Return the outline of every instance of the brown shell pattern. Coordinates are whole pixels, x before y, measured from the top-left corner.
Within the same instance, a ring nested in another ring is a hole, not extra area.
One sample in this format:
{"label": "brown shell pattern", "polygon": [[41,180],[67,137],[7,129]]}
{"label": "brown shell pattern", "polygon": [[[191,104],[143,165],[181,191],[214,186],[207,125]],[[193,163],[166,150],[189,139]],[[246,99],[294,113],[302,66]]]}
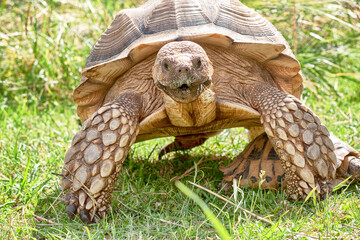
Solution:
{"label": "brown shell pattern", "polygon": [[81,84],[75,90],[73,96],[78,106],[93,111],[102,106],[104,98],[116,79],[137,63],[155,53],[165,44],[172,41],[188,40],[200,43],[205,43],[232,50],[240,55],[249,57],[263,64],[271,73],[280,89],[299,98],[302,92],[302,84],[303,78],[300,71],[300,66],[291,51],[288,44],[279,31],[265,18],[237,0],[151,0],[136,9],[126,9],[119,12],[113,21],[94,46],[88,58],[82,74]]}

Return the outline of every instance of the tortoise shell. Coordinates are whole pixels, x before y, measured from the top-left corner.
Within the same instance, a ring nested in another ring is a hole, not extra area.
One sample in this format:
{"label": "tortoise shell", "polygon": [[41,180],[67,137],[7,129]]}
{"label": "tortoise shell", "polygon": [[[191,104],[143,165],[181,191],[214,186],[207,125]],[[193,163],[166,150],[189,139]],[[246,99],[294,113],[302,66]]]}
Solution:
{"label": "tortoise shell", "polygon": [[74,101],[78,104],[78,115],[83,122],[103,105],[107,94],[117,79],[131,68],[135,68],[138,63],[156,53],[164,45],[172,41],[180,41],[187,40],[226,49],[241,56],[251,58],[264,66],[272,76],[278,88],[283,91],[300,98],[303,88],[303,79],[300,69],[300,65],[291,51],[289,45],[279,31],[265,18],[253,10],[247,7],[237,0],[150,0],[136,9],[126,9],[119,12],[113,21],[93,47],[82,72],[82,79],[80,84],[75,90],[73,94]]}

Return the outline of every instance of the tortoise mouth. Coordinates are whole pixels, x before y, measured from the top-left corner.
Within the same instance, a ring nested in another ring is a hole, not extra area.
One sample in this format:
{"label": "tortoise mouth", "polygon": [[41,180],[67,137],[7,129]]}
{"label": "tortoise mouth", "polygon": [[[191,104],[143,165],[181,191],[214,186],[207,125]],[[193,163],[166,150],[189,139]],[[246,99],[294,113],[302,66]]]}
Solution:
{"label": "tortoise mouth", "polygon": [[180,86],[179,89],[183,91],[185,91],[189,89],[190,89],[188,85],[186,84],[184,84]]}
{"label": "tortoise mouth", "polygon": [[175,86],[166,86],[158,81],[157,80],[156,84],[160,89],[164,91],[164,93],[171,97],[174,101],[184,103],[189,103],[195,101],[201,94],[206,88],[208,88],[211,83],[211,79],[206,79],[205,81],[198,83],[199,82],[191,83],[182,83],[178,84]]}

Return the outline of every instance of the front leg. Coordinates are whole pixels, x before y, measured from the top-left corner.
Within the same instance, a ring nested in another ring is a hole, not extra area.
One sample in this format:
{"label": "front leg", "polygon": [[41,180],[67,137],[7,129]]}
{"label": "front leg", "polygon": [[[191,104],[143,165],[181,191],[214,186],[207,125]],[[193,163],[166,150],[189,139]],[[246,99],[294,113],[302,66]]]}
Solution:
{"label": "front leg", "polygon": [[334,151],[334,146],[329,137],[330,135],[326,127],[322,125],[318,117],[308,108],[301,103],[298,99],[293,96],[280,91],[276,87],[262,85],[248,87],[251,105],[261,113],[261,122],[276,152],[281,159],[281,163],[285,173],[285,184],[288,192],[291,198],[295,199],[299,197],[304,199],[314,187],[322,198],[331,190],[331,179],[335,178],[337,160]]}
{"label": "front leg", "polygon": [[114,188],[114,184],[124,161],[131,146],[134,143],[139,130],[140,96],[131,93],[119,95],[114,101],[107,104],[102,107],[83,123],[83,127],[74,137],[71,146],[65,156],[62,174],[62,189],[65,190],[69,189],[69,193],[65,197],[67,214],[73,218],[75,214],[79,214],[82,221],[86,223],[90,223],[96,214],[102,218],[109,209],[111,194]]}

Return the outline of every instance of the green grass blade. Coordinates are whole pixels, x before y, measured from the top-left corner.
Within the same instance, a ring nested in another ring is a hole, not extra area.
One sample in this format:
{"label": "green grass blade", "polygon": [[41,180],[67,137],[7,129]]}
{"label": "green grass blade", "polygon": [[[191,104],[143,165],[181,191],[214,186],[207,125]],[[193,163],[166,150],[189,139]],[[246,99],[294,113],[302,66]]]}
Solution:
{"label": "green grass blade", "polygon": [[201,198],[182,183],[180,181],[176,181],[175,184],[184,194],[196,202],[200,207],[205,215],[213,225],[216,230],[219,234],[222,239],[231,239],[231,238],[225,227],[223,225],[215,216],[211,210],[207,205]]}

